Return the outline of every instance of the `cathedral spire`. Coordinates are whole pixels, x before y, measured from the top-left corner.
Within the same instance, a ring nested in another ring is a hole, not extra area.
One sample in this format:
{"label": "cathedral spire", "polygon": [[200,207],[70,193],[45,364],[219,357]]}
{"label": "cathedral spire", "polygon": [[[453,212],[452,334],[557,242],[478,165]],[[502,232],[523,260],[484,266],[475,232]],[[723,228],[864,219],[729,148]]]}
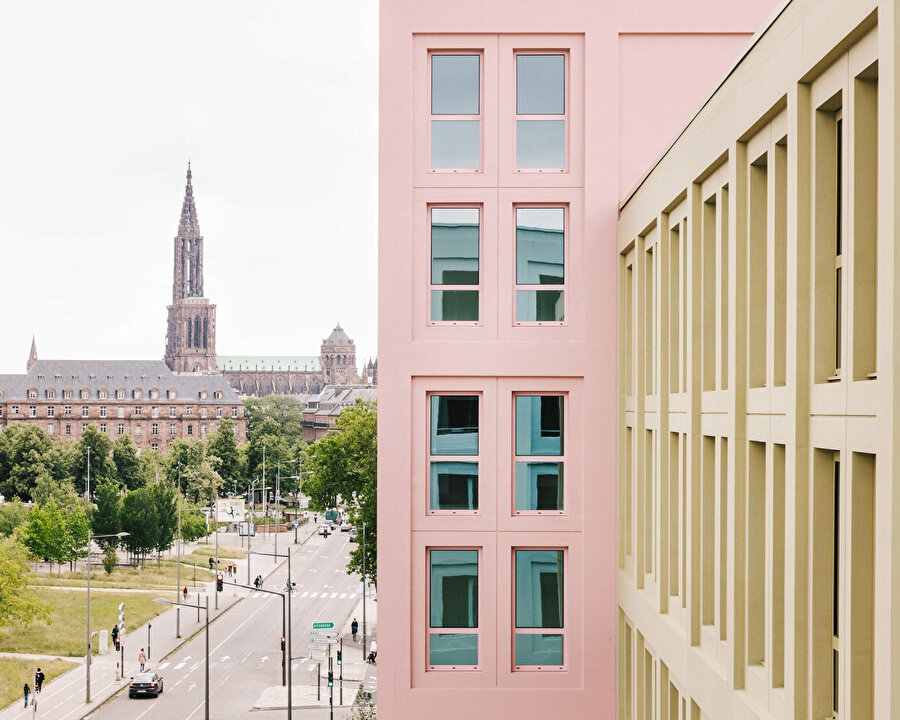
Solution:
{"label": "cathedral spire", "polygon": [[179,236],[185,238],[194,238],[200,235],[198,219],[193,195],[191,166],[189,159],[186,177],[186,183],[185,192],[178,231]]}
{"label": "cathedral spire", "polygon": [[26,372],[30,370],[37,361],[38,359],[36,347],[36,342],[33,334],[31,348],[29,358],[27,364]]}

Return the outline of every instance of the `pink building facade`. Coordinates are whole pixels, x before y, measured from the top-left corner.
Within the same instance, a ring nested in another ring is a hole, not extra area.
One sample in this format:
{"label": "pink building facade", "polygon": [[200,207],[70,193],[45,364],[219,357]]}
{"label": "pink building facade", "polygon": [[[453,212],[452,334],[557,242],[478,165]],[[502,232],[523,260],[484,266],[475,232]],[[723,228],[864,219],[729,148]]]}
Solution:
{"label": "pink building facade", "polygon": [[379,714],[386,718],[615,717],[616,662],[616,228],[619,202],[676,135],[764,20],[775,2],[623,0],[453,2],[381,0],[379,348]]}

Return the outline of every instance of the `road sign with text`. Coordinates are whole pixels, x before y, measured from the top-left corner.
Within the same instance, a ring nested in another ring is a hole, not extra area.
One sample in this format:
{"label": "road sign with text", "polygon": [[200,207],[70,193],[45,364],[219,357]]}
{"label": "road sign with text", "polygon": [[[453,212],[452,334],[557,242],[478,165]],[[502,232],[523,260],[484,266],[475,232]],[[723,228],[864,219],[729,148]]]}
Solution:
{"label": "road sign with text", "polygon": [[314,644],[323,645],[330,645],[338,643],[338,639],[333,637],[310,637],[310,645]]}
{"label": "road sign with text", "polygon": [[320,637],[336,638],[338,635],[338,630],[313,630],[309,633],[313,636]]}
{"label": "road sign with text", "polygon": [[315,622],[311,625],[313,630],[322,629],[329,629],[334,628],[334,622]]}
{"label": "road sign with text", "polygon": [[326,659],[326,653],[317,651],[310,651],[308,654],[308,659],[313,661],[324,662]]}

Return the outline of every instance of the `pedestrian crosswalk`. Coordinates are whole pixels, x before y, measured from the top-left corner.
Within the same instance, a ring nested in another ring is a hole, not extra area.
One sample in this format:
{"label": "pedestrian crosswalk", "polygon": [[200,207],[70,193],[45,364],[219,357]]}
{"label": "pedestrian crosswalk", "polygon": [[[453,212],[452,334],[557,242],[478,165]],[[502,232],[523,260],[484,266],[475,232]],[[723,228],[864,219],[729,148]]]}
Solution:
{"label": "pedestrian crosswalk", "polygon": [[[358,593],[352,592],[343,592],[343,593],[324,591],[305,591],[301,593],[293,593],[301,598],[320,599],[344,599],[358,595]],[[249,593],[251,598],[265,598],[272,596],[267,593],[254,592]]]}

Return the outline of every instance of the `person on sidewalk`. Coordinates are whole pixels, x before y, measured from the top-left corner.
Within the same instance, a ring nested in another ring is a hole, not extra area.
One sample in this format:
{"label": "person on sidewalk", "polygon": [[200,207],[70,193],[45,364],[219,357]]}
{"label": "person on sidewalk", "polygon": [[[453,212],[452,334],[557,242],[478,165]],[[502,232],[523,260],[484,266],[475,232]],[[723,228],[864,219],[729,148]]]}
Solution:
{"label": "person on sidewalk", "polygon": [[45,674],[39,666],[36,670],[34,678],[34,690],[35,694],[41,693],[42,687],[45,678]]}
{"label": "person on sidewalk", "polygon": [[142,647],[138,655],[138,661],[140,665],[140,672],[144,672],[145,668],[145,665],[147,661],[147,657],[145,653]]}
{"label": "person on sidewalk", "polygon": [[359,625],[357,619],[354,617],[351,623],[351,630],[353,641],[356,642],[358,633]]}
{"label": "person on sidewalk", "polygon": [[183,597],[185,602],[187,601],[188,597],[188,588],[185,586],[183,589]]}
{"label": "person on sidewalk", "polygon": [[27,682],[26,682],[23,689],[24,697],[24,707],[27,708],[30,694],[31,690]]}

